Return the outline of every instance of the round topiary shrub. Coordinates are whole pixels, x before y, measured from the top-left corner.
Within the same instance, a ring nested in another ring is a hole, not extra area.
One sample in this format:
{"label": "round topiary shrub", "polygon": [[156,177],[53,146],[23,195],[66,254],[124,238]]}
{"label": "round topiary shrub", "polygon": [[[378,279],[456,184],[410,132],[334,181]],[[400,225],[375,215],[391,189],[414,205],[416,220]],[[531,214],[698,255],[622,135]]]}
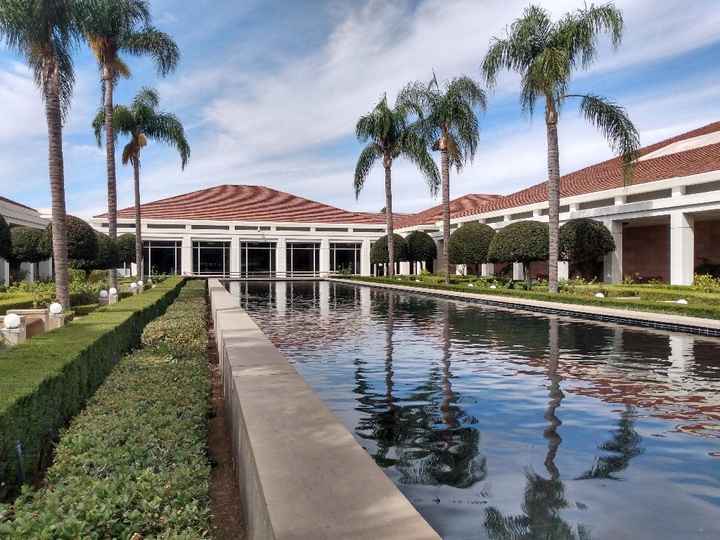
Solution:
{"label": "round topiary shrub", "polygon": [[46,230],[22,226],[17,226],[11,228],[10,232],[11,236],[11,251],[9,259],[17,263],[25,262],[32,263],[38,263],[48,259],[51,255],[51,250],[48,249],[48,244],[46,240]]}
{"label": "round topiary shrub", "polygon": [[9,259],[11,256],[11,239],[10,228],[5,220],[1,214],[0,216],[0,258]]}
{"label": "round topiary shrub", "polygon": [[437,250],[435,242],[430,235],[422,231],[412,231],[405,239],[407,246],[407,256],[409,261],[418,262],[426,262],[434,260],[437,256]]}
{"label": "round topiary shrub", "polygon": [[496,233],[494,229],[486,224],[474,223],[468,223],[461,226],[452,233],[449,240],[448,248],[449,262],[452,264],[459,264],[472,265],[479,269],[479,265],[487,262],[488,251],[490,244]]}
{"label": "round topiary shrub", "polygon": [[[97,236],[95,230],[86,222],[81,219],[67,214],[66,219],[66,227],[68,258],[69,262],[71,268],[80,269],[86,269],[91,268],[97,256],[98,246]],[[49,249],[52,244],[52,223],[47,227],[46,241]]]}
{"label": "round topiary shrub", "polygon": [[118,262],[127,264],[128,265],[135,262],[136,258],[136,235],[132,233],[125,233],[117,237],[117,248]]}
{"label": "round topiary shrub", "polygon": [[488,261],[504,263],[523,263],[526,279],[530,282],[529,266],[531,262],[547,260],[549,255],[549,230],[547,224],[535,221],[520,221],[508,225],[496,232],[488,251]]}
{"label": "round topiary shrub", "polygon": [[594,273],[593,268],[609,253],[615,251],[616,245],[611,233],[601,222],[587,218],[571,220],[561,226],[559,232],[559,245],[560,259],[569,261],[583,277],[588,277]]}
{"label": "round topiary shrub", "polygon": [[107,270],[119,267],[119,260],[117,247],[115,242],[107,235],[103,233],[97,232],[97,255],[92,264],[92,270]]}
{"label": "round topiary shrub", "polygon": [[[371,251],[371,264],[381,264],[388,263],[387,234],[376,241],[373,245]],[[406,240],[401,236],[397,234],[393,234],[394,241],[395,261],[408,261],[408,246]]]}

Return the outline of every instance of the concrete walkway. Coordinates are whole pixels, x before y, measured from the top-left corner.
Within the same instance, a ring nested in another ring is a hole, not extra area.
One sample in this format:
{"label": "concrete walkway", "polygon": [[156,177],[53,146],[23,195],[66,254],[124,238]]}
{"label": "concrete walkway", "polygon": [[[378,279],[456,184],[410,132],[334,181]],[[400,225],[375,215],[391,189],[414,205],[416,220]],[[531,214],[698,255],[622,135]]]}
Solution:
{"label": "concrete walkway", "polygon": [[702,335],[720,337],[720,320],[709,319],[671,314],[644,312],[622,309],[544,301],[450,290],[435,289],[405,285],[364,281],[360,279],[352,280],[332,278],[333,282],[382,288],[482,303],[482,304],[572,317],[591,320],[596,320],[634,326]]}

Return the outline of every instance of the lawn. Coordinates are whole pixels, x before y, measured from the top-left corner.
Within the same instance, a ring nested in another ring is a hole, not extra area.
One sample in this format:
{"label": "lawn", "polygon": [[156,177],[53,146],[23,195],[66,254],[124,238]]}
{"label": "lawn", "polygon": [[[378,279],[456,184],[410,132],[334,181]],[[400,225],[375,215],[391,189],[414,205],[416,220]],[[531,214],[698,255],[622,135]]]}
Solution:
{"label": "lawn", "polygon": [[[438,290],[451,290],[503,297],[521,298],[562,303],[598,306],[649,312],[667,313],[720,320],[720,289],[710,289],[706,287],[687,287],[652,284],[647,285],[625,284],[612,285],[603,283],[565,282],[561,284],[561,292],[555,295],[549,293],[546,284],[542,283],[535,284],[531,290],[526,290],[524,282],[490,278],[482,278],[467,276],[452,276],[449,285],[445,285],[443,277],[435,275],[424,275],[420,276],[372,277],[352,277],[358,281],[399,284]],[[604,297],[596,297],[600,293]]]}

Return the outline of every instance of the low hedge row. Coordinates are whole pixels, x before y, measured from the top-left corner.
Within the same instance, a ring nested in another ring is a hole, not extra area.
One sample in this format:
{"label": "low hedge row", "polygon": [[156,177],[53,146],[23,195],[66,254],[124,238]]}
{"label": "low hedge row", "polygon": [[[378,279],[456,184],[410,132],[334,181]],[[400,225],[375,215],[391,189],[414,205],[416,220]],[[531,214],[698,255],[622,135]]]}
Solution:
{"label": "low hedge row", "polygon": [[37,478],[49,463],[52,449],[61,428],[78,413],[122,355],[138,343],[143,329],[148,322],[160,315],[175,298],[183,282],[182,278],[174,278],[142,294],[128,298],[115,305],[104,307],[57,330],[34,338],[25,344],[0,352],[0,500],[14,495],[23,482],[30,482]]}
{"label": "low hedge row", "polygon": [[0,518],[0,537],[69,539],[82,538],[203,538],[209,535],[209,466],[206,449],[210,383],[207,361],[207,326],[204,282],[192,281],[187,284],[165,314],[148,325],[142,336],[143,348],[123,358],[61,438],[54,463],[48,471],[46,487],[34,492],[28,489],[5,512],[5,522]]}
{"label": "low hedge row", "polygon": [[446,285],[438,283],[417,282],[412,278],[354,277],[350,278],[359,282],[365,281],[370,282],[396,284],[436,290],[452,290],[479,294],[538,300],[560,303],[598,306],[636,311],[665,313],[713,319],[720,319],[720,306],[702,303],[685,305],[644,300],[626,300],[610,297],[600,299],[585,295],[578,295],[562,293],[555,295],[548,292],[498,288],[494,289],[476,287],[472,288],[468,287],[467,283]]}

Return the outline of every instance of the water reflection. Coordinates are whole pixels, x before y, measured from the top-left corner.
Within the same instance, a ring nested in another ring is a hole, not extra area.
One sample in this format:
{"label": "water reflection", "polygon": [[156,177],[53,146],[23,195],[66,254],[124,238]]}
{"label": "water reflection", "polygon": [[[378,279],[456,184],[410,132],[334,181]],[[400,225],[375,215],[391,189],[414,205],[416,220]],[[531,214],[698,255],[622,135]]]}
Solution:
{"label": "water reflection", "polygon": [[720,537],[720,463],[717,457],[720,432],[720,341],[710,339],[523,313],[366,288],[324,283],[245,283],[236,291],[243,305],[375,460],[444,538],[536,539],[683,538]]}

